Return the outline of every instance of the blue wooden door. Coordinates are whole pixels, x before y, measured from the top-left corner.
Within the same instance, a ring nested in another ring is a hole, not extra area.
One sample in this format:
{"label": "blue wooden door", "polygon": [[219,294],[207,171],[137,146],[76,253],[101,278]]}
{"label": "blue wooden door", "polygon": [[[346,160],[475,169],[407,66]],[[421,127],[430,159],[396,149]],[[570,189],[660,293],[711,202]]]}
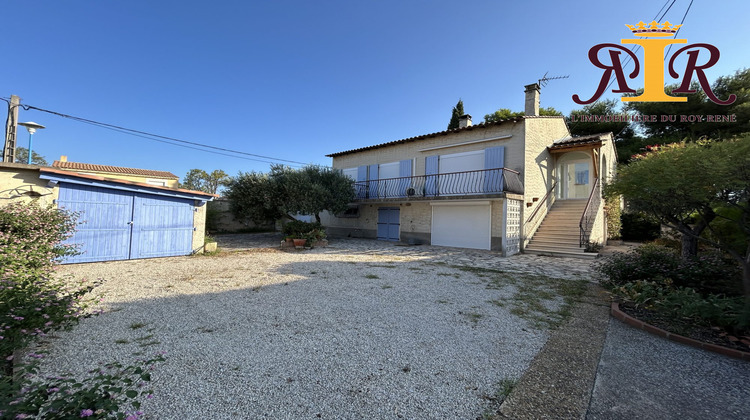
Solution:
{"label": "blue wooden door", "polygon": [[134,196],[133,215],[133,227],[131,253],[131,259],[184,255],[190,254],[192,250],[193,218],[193,211],[192,200],[144,194],[138,194]]}
{"label": "blue wooden door", "polygon": [[67,183],[61,183],[57,207],[80,213],[79,221],[84,222],[77,226],[74,235],[65,242],[69,244],[77,244],[82,254],[65,258],[64,263],[75,263],[186,255],[192,253],[193,213],[192,200]]}
{"label": "blue wooden door", "polygon": [[399,240],[400,222],[400,210],[397,208],[379,208],[378,211],[377,236],[379,240],[397,241]]}
{"label": "blue wooden door", "polygon": [[60,183],[58,203],[58,207],[79,213],[79,223],[73,236],[65,242],[69,244],[78,244],[82,254],[75,256],[67,257],[63,262],[70,263],[117,260],[129,259],[132,226],[131,221],[133,200],[132,193],[104,188],[64,183]]}

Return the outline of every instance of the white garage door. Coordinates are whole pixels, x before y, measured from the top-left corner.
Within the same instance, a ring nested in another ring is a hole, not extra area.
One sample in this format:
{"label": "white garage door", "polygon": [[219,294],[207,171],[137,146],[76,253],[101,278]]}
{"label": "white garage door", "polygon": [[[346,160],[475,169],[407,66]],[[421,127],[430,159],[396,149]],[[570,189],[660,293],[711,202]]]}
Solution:
{"label": "white garage door", "polygon": [[491,207],[488,201],[470,203],[435,203],[432,207],[432,219],[431,242],[434,245],[490,250],[491,216]]}

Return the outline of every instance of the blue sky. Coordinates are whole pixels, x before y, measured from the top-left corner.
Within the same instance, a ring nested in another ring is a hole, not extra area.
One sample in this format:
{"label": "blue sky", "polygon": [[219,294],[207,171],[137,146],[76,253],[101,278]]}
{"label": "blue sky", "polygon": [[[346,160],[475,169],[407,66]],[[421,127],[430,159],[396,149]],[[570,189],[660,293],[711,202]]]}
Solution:
{"label": "blue sky", "polygon": [[[476,123],[499,107],[523,111],[523,87],[546,74],[571,76],[567,79],[551,81],[542,91],[541,103],[567,113],[580,107],[570,99],[576,92],[586,99],[593,94],[602,72],[588,61],[587,52],[595,44],[633,38],[624,25],[651,21],[666,2],[661,0],[605,1],[600,0],[540,1],[347,0],[207,1],[177,0],[86,0],[25,0],[0,3],[4,35],[0,41],[3,63],[0,67],[0,97],[21,96],[22,103],[70,115],[203,144],[299,162],[329,165],[328,153],[444,130],[459,97]],[[96,127],[34,110],[21,111],[19,121],[31,120],[48,127],[34,135],[34,149],[50,162],[66,154],[71,161],[171,171],[182,178],[190,168],[221,169],[233,176],[240,171],[267,171],[270,164],[173,146]],[[716,45],[722,54],[718,64],[706,71],[710,80],[749,66],[750,4],[747,0],[694,1],[678,38]],[[679,24],[691,0],[675,0],[664,20]],[[26,146],[29,135],[19,130],[19,145]]]}

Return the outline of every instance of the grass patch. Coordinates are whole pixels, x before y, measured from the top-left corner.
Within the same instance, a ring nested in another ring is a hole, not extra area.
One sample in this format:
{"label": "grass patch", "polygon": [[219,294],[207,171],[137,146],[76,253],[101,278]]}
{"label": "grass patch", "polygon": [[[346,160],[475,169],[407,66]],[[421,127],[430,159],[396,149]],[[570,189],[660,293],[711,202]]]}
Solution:
{"label": "grass patch", "polygon": [[572,308],[580,299],[586,291],[588,282],[584,280],[573,280],[557,279],[544,276],[529,276],[523,276],[515,283],[516,293],[511,299],[511,313],[532,322],[533,326],[538,329],[554,329],[560,326],[570,316]]}
{"label": "grass patch", "polygon": [[135,341],[141,342],[149,340],[154,338],[154,334],[149,334],[142,337],[136,338]]}
{"label": "grass patch", "polygon": [[130,342],[129,340],[125,339],[116,339],[115,342],[117,344],[129,344]]}
{"label": "grass patch", "polygon": [[444,304],[448,304],[451,302],[447,300],[437,300],[436,303]]}
{"label": "grass patch", "polygon": [[394,287],[391,285],[386,284],[381,286],[381,289],[390,289]]}
{"label": "grass patch", "polygon": [[482,395],[486,400],[490,401],[490,407],[487,408],[479,418],[483,420],[499,420],[505,418],[499,414],[499,408],[504,401],[514,390],[518,383],[517,379],[505,378],[496,384],[497,389],[493,395]]}
{"label": "grass patch", "polygon": [[375,264],[368,264],[368,267],[379,268],[397,268],[397,266],[396,265],[388,264],[383,265]]}
{"label": "grass patch", "polygon": [[380,277],[374,274],[368,274],[364,276],[365,278],[370,279],[379,279]]}
{"label": "grass patch", "polygon": [[141,328],[147,325],[144,323],[136,322],[138,323],[131,323],[129,327],[130,328],[134,330]]}
{"label": "grass patch", "polygon": [[498,389],[495,395],[495,397],[501,402],[510,395],[515,388],[519,380],[515,379],[506,378],[498,383]]}
{"label": "grass patch", "polygon": [[572,309],[586,291],[588,286],[588,281],[579,279],[575,280],[553,278],[541,275],[508,273],[501,270],[459,265],[449,265],[449,267],[481,277],[487,289],[496,290],[504,290],[510,287],[513,292],[512,297],[505,299],[488,301],[496,306],[509,308],[511,313],[531,322],[534,328],[541,329],[554,329],[560,326],[570,315]]}

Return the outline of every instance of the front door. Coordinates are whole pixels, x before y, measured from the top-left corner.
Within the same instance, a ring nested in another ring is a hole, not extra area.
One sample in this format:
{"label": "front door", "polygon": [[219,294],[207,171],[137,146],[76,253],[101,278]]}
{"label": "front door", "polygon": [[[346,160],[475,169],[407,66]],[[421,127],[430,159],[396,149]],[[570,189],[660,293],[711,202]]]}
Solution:
{"label": "front door", "polygon": [[399,240],[400,223],[400,212],[399,208],[378,208],[377,238],[380,240],[397,241]]}
{"label": "front door", "polygon": [[577,160],[562,164],[561,172],[562,174],[562,186],[561,199],[587,199],[590,193],[592,172],[590,160]]}

